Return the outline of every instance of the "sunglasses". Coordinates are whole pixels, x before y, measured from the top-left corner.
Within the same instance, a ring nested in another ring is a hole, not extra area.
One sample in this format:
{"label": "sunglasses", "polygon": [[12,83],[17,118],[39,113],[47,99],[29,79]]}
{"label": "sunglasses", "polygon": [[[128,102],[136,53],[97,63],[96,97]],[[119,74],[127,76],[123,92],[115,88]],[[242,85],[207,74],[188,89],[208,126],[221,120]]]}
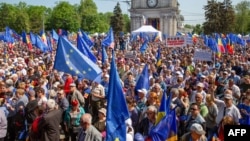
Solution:
{"label": "sunglasses", "polygon": [[195,111],[199,109],[191,108],[190,110]]}

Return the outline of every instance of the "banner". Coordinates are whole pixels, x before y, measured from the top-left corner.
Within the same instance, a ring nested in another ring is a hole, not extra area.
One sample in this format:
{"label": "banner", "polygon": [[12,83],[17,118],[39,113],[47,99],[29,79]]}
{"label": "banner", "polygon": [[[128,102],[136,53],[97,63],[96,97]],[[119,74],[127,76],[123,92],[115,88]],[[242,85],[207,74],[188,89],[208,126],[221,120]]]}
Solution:
{"label": "banner", "polygon": [[194,61],[212,61],[212,52],[210,52],[206,50],[195,50],[194,55],[194,59],[193,57]]}
{"label": "banner", "polygon": [[186,45],[193,45],[193,41],[192,37],[187,36],[185,37]]}
{"label": "banner", "polygon": [[168,47],[184,47],[186,45],[185,42],[185,37],[180,37],[175,36],[171,37],[168,37],[166,41],[167,48]]}

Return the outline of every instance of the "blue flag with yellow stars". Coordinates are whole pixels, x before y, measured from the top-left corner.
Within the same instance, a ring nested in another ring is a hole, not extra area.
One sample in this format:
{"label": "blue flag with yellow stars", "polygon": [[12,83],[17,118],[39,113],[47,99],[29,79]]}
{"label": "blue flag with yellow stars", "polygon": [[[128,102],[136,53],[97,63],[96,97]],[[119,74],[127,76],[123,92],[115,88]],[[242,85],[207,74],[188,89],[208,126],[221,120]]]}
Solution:
{"label": "blue flag with yellow stars", "polygon": [[69,42],[67,38],[60,36],[58,42],[56,54],[55,58],[54,69],[73,75],[78,76],[82,78],[88,79],[92,81],[94,81],[100,76],[102,72],[98,65],[96,64],[87,57],[81,53],[78,49]]}
{"label": "blue flag with yellow stars", "polygon": [[125,120],[129,119],[129,111],[128,111],[126,103],[125,98],[121,84],[121,81],[118,74],[117,69],[115,64],[114,51],[113,52],[112,59],[110,69],[111,67],[110,72],[109,87],[107,97],[107,107],[106,132],[106,141],[126,141],[126,125]]}

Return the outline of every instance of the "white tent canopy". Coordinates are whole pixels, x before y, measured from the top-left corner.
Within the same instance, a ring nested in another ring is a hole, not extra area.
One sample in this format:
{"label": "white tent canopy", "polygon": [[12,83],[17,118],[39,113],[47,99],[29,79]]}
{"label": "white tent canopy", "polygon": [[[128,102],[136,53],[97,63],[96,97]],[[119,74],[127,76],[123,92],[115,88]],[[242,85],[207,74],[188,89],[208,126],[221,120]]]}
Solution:
{"label": "white tent canopy", "polygon": [[142,33],[144,33],[150,35],[155,35],[153,34],[158,33],[158,37],[159,35],[161,42],[162,40],[161,35],[162,37],[161,32],[162,31],[159,31],[150,25],[144,25],[139,28],[133,31],[132,30],[132,34],[137,34],[135,35]]}

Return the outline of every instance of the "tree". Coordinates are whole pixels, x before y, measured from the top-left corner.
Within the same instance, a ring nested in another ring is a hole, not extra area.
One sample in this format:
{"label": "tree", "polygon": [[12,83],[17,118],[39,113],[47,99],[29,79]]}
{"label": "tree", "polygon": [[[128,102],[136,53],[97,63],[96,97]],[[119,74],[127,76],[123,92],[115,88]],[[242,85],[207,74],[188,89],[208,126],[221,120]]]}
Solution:
{"label": "tree", "polygon": [[30,30],[31,28],[32,32],[39,33],[41,29],[42,31],[43,27],[43,23],[47,21],[45,21],[46,14],[46,10],[47,8],[43,6],[29,6],[27,12],[28,10],[29,20],[31,24],[30,25]]}
{"label": "tree", "polygon": [[0,5],[0,29],[1,31],[5,29],[6,26],[13,27],[15,23],[13,21],[17,20],[16,19],[16,12],[17,14],[16,10],[17,11],[16,7],[10,4],[2,3]]}
{"label": "tree", "polygon": [[206,20],[203,24],[205,34],[210,34],[215,32],[218,33],[227,33],[232,31],[233,30],[234,18],[235,17],[233,8],[232,7],[231,0],[226,0],[223,2],[218,2],[215,0],[210,0],[204,8],[205,10],[205,18]]}
{"label": "tree", "polygon": [[71,31],[76,31],[78,30],[80,26],[80,22],[78,14],[75,10],[74,6],[65,1],[61,1],[63,2],[60,2],[55,6],[53,10],[50,18],[49,19],[50,26],[56,29],[60,29],[60,28]]}
{"label": "tree", "polygon": [[193,29],[193,26],[189,24],[185,24],[184,27],[184,28]]}
{"label": "tree", "polygon": [[20,33],[24,30],[27,31],[29,31],[30,27],[29,16],[27,13],[27,4],[24,2],[19,2],[16,6],[15,4],[16,10],[16,17],[14,21],[13,19],[13,25],[10,27],[13,29],[17,32]]}
{"label": "tree", "polygon": [[113,29],[115,35],[118,36],[119,36],[119,34],[122,30],[123,32],[124,23],[123,19],[122,10],[121,10],[119,2],[118,2],[114,9],[113,14],[112,18],[111,16],[110,24]]}
{"label": "tree", "polygon": [[238,3],[235,8],[236,12],[236,20],[235,31],[238,33],[240,33],[244,34],[248,32],[250,32],[250,26],[249,28],[250,24],[250,2],[248,1],[243,1],[239,3]]}
{"label": "tree", "polygon": [[103,23],[99,25],[99,29],[100,31],[98,32],[107,32],[109,30],[110,24],[109,25],[110,21],[110,17],[114,14],[111,12],[108,12],[104,13],[100,13],[98,14],[101,22]]}
{"label": "tree", "polygon": [[19,11],[18,13],[17,11],[17,16],[15,20],[16,25],[15,23],[11,28],[13,28],[17,33],[21,33],[24,29],[24,31],[28,31],[30,30],[30,26],[29,17],[27,13],[20,10]]}
{"label": "tree", "polygon": [[203,30],[201,25],[200,24],[196,24],[193,28],[193,31],[192,32],[197,34],[200,35],[201,34]]}
{"label": "tree", "polygon": [[222,33],[229,33],[233,31],[234,31],[235,23],[235,12],[233,7],[232,4],[231,0],[224,0],[224,2],[220,2],[221,8],[219,9],[221,14],[219,15],[221,15],[222,27]]}
{"label": "tree", "polygon": [[127,33],[131,31],[130,28],[131,28],[130,25],[130,18],[127,14],[123,14],[124,24],[125,22],[124,26],[123,31]]}
{"label": "tree", "polygon": [[102,24],[99,16],[97,11],[97,7],[93,0],[81,0],[80,6],[79,8],[79,12],[81,19],[81,28],[85,31],[87,31],[91,33],[98,32],[101,30],[99,27],[100,24]]}

